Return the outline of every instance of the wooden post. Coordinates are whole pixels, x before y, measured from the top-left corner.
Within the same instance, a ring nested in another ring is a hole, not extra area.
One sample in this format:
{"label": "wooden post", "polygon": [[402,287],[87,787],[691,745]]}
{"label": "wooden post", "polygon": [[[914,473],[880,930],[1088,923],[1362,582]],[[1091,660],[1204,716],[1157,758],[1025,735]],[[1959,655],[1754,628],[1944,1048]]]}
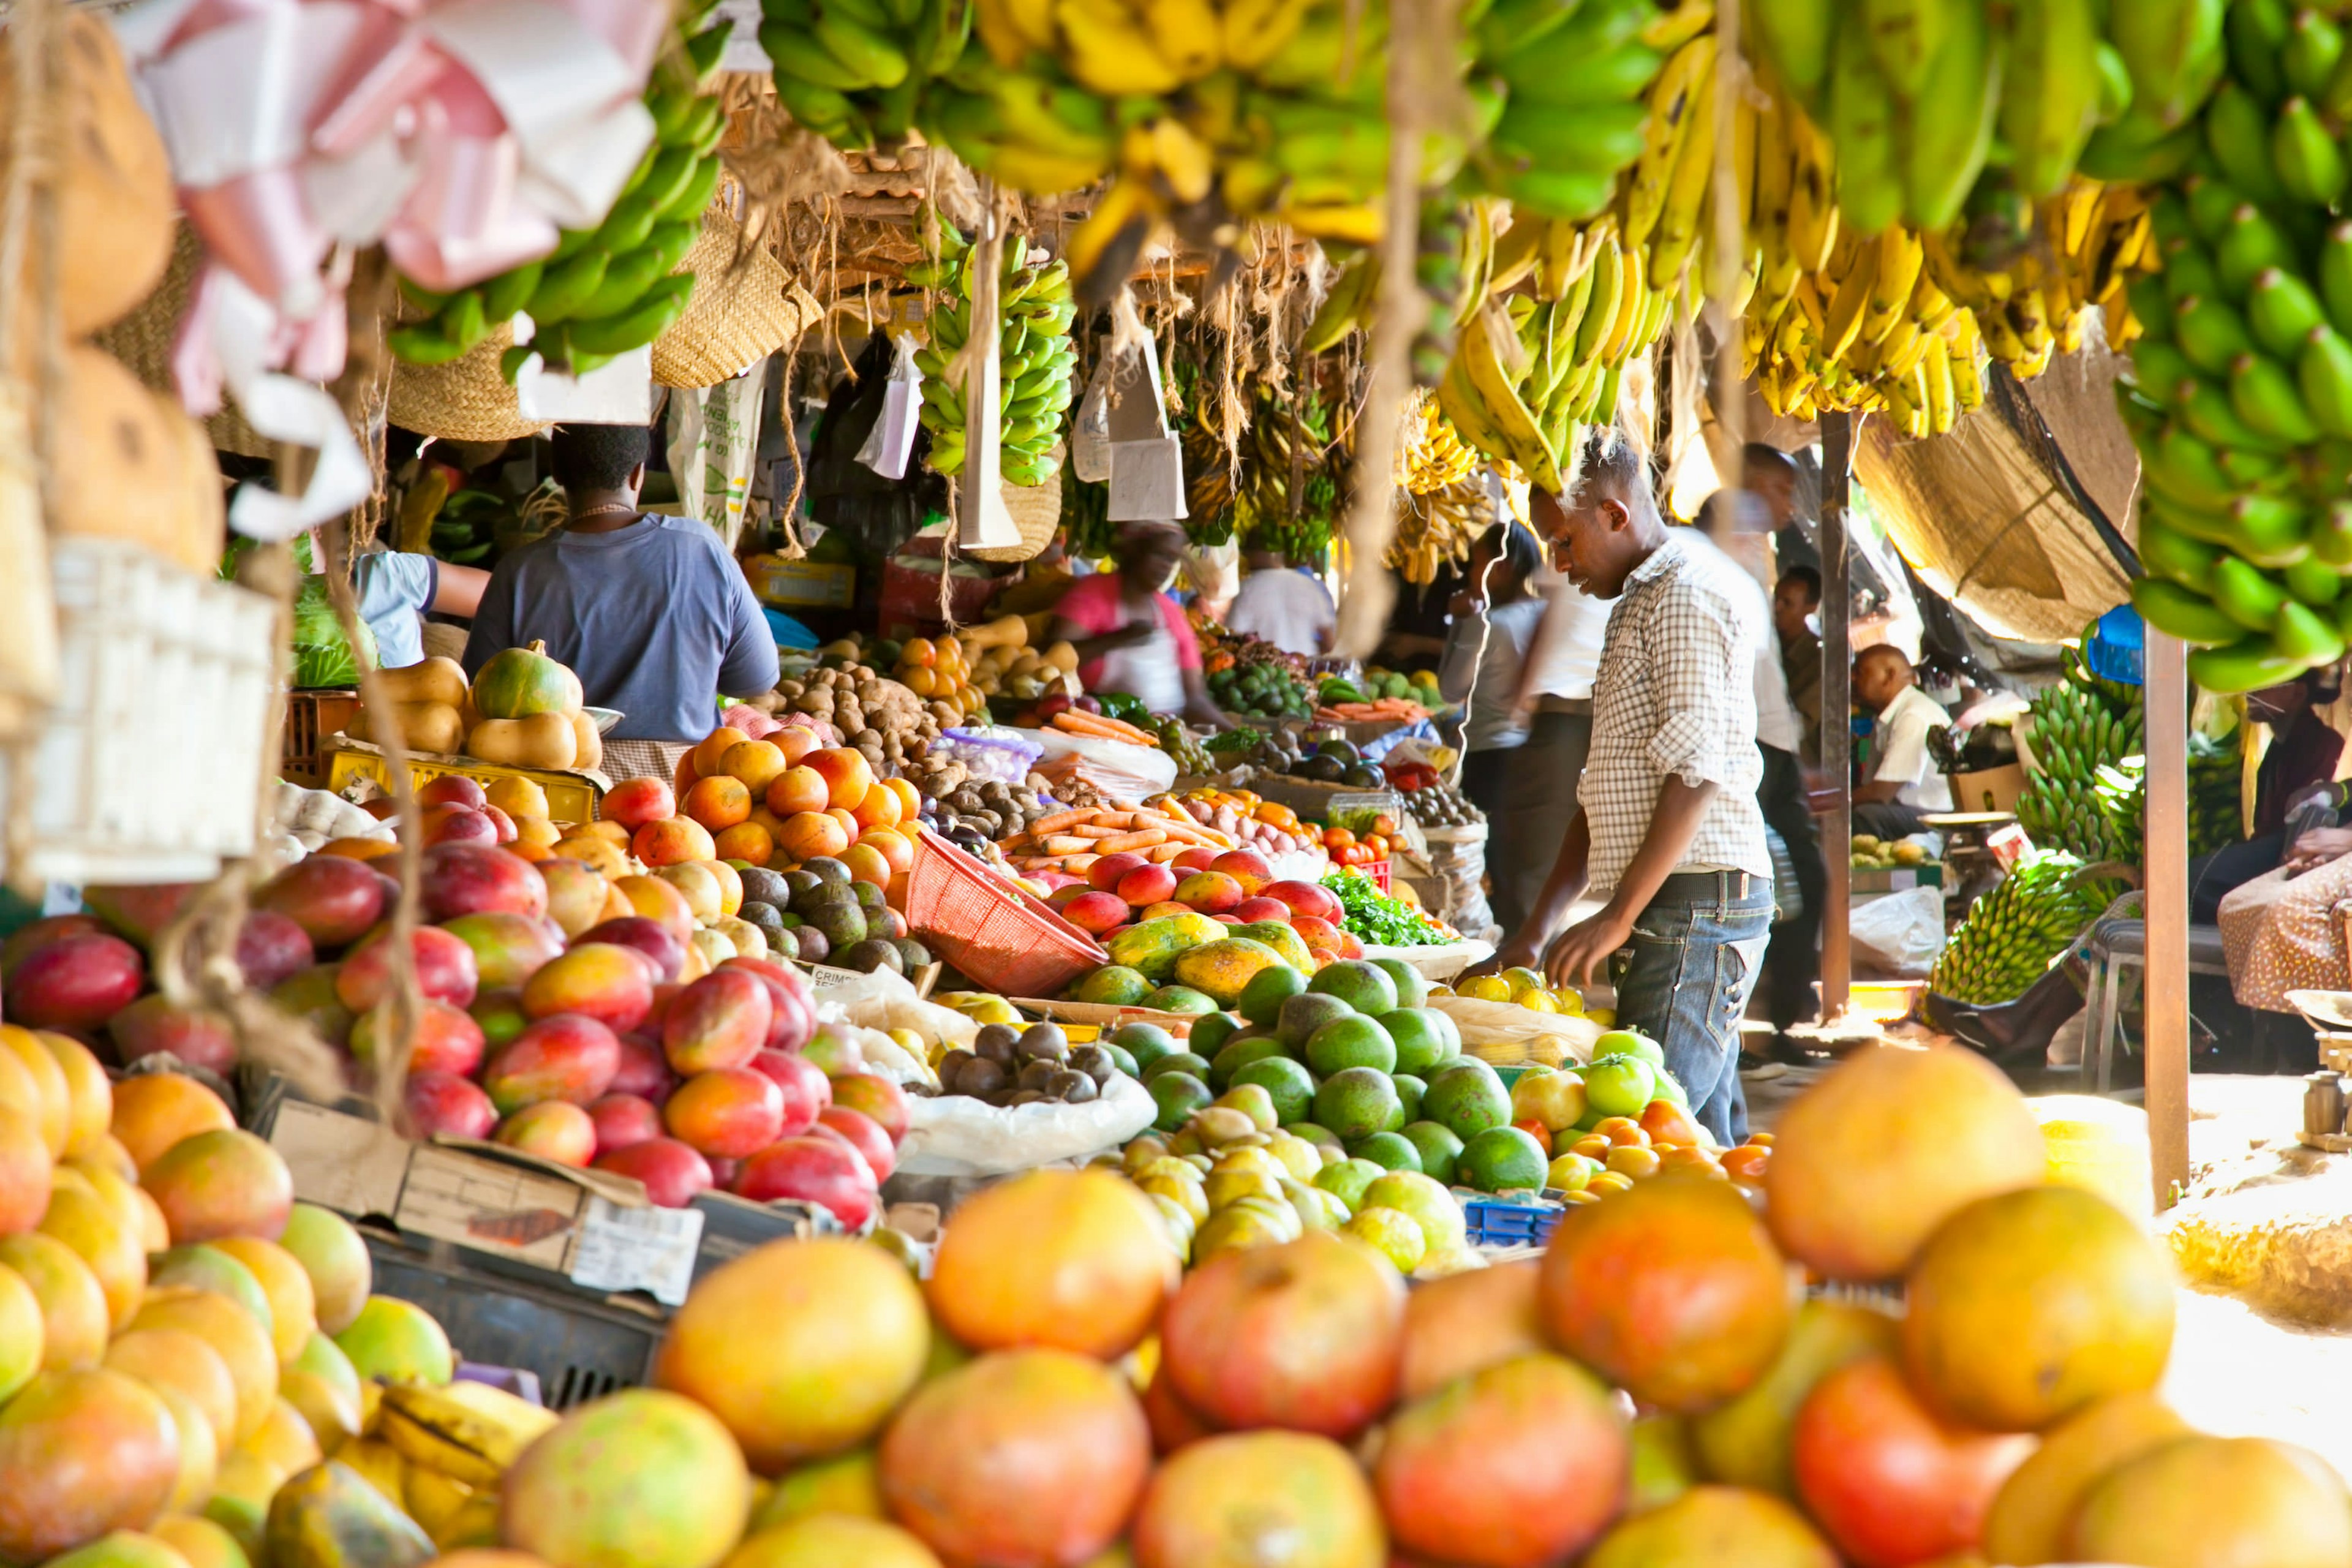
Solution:
{"label": "wooden post", "polygon": [[2144,852],[2146,878],[2145,1052],[2145,1107],[2147,1116],[2155,1206],[2159,1212],[2170,1206],[2189,1174],[2189,914],[2187,756],[2189,709],[2185,644],[2147,626],[2144,634],[2145,741],[2147,759]]}
{"label": "wooden post", "polygon": [[1828,877],[1826,908],[1822,911],[1821,1011],[1823,1025],[1838,1024],[1848,1008],[1851,975],[1850,916],[1852,810],[1851,649],[1850,645],[1851,573],[1846,528],[1853,415],[1832,411],[1819,417],[1822,441],[1820,546],[1822,562],[1822,764],[1835,791],[1835,805],[1820,823]]}

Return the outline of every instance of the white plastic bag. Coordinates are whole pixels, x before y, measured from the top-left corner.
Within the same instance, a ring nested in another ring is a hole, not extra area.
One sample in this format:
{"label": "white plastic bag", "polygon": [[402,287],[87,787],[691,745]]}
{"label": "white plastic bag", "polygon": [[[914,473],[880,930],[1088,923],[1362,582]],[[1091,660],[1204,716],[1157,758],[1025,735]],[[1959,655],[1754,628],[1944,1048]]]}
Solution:
{"label": "white plastic bag", "polygon": [[1919,886],[1854,905],[1848,921],[1851,940],[1857,952],[1872,957],[1901,977],[1927,978],[1946,942],[1943,889],[1933,886]]}
{"label": "white plastic bag", "polygon": [[859,462],[881,477],[895,479],[903,479],[919,425],[918,415],[922,403],[921,376],[914,360],[918,346],[912,334],[899,333],[893,337],[894,362],[880,409],[856,456]]}
{"label": "white plastic bag", "polygon": [[1089,773],[1117,799],[1139,800],[1171,789],[1177,776],[1175,760],[1159,748],[1076,735],[1053,728],[1018,731],[1019,734],[1041,747],[1042,760],[1049,761],[1075,752],[1086,761]]}
{"label": "white plastic bag", "polygon": [[1068,453],[1070,472],[1077,479],[1087,483],[1106,483],[1110,476],[1109,396],[1114,356],[1102,355],[1080,401],[1072,425]]}
{"label": "white plastic bag", "polygon": [[1097,1100],[1079,1104],[1043,1101],[1018,1107],[996,1107],[965,1095],[909,1099],[910,1130],[898,1148],[898,1172],[915,1175],[960,1176],[1001,1174],[1085,1157],[1118,1146],[1152,1125],[1158,1110],[1152,1097],[1136,1079],[1114,1072]]}

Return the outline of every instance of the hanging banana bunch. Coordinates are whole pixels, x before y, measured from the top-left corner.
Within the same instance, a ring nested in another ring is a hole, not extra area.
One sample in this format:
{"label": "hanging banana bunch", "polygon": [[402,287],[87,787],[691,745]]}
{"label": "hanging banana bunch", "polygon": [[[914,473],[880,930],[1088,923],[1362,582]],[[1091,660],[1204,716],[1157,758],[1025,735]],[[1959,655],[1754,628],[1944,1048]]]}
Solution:
{"label": "hanging banana bunch", "polygon": [[761,0],[761,45],[770,59],[778,99],[796,122],[848,152],[897,146],[913,128],[928,88],[961,56],[970,29],[971,7],[962,0]]}
{"label": "hanging banana bunch", "polygon": [[[1044,483],[1059,467],[1051,452],[1073,397],[1076,351],[1069,337],[1076,312],[1066,263],[1031,263],[1025,246],[1016,239],[1005,243],[1000,285],[1001,446],[1003,481],[1023,489]],[[932,433],[929,465],[942,476],[961,472],[967,450],[965,383],[949,374],[971,329],[971,242],[942,219],[940,257],[907,269],[908,282],[940,291],[941,299],[928,319],[929,342],[915,355],[924,379],[919,420]]]}
{"label": "hanging banana bunch", "polygon": [[1291,395],[1278,395],[1262,386],[1256,392],[1244,446],[1242,478],[1231,499],[1232,527],[1246,549],[1272,549],[1302,562],[1320,560],[1328,550],[1341,500],[1340,478],[1350,457],[1346,443],[1333,441],[1333,405],[1317,384],[1302,383]]}
{"label": "hanging banana bunch", "polygon": [[733,23],[724,20],[703,30],[712,0],[702,0],[680,21],[677,47],[656,63],[644,100],[656,127],[656,139],[603,222],[593,229],[562,230],[551,254],[463,290],[437,294],[402,278],[399,288],[412,304],[431,313],[425,320],[393,329],[387,339],[395,356],[413,364],[444,364],[463,355],[520,312],[530,316],[535,338],[502,354],[500,371],[510,383],[531,357],[578,376],[651,342],[682,315],[695,285],[694,274],[678,270],[699,234],[701,216],[716,191],[722,171],[718,147],[728,123],[720,99],[699,92],[714,76]]}
{"label": "hanging banana bunch", "polygon": [[1477,454],[1463,443],[1433,396],[1418,390],[1405,409],[1395,466],[1396,482],[1412,495],[1431,495],[1467,480],[1480,464]]}
{"label": "hanging banana bunch", "polygon": [[1436,489],[1401,497],[1395,535],[1382,563],[1418,587],[1433,582],[1444,563],[1466,563],[1473,545],[1496,519],[1495,505],[1481,484],[1466,477]]}

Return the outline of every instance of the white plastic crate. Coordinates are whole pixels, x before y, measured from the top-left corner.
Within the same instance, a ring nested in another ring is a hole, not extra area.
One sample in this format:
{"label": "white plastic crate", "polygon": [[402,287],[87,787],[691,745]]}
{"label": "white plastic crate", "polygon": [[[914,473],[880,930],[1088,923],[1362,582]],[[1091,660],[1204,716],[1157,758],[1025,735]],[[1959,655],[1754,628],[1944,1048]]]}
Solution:
{"label": "white plastic crate", "polygon": [[[223,859],[251,854],[256,841],[257,790],[278,738],[268,726],[276,607],[263,595],[183,569],[121,541],[66,538],[53,542],[52,562],[59,626],[61,690],[31,760],[32,847],[27,876],[71,883],[201,880],[217,875]],[[0,755],[0,822],[17,782]]]}

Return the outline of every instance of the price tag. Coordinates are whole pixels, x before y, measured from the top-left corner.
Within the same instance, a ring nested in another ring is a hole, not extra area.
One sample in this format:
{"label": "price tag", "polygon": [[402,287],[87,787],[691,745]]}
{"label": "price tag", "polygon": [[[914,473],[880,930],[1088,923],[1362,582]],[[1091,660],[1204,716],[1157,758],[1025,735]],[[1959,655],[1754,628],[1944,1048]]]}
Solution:
{"label": "price tag", "polygon": [[698,1209],[625,1206],[591,1194],[582,1215],[570,1279],[583,1288],[612,1290],[646,1289],[667,1305],[683,1304],[690,1283],[705,1216]]}

